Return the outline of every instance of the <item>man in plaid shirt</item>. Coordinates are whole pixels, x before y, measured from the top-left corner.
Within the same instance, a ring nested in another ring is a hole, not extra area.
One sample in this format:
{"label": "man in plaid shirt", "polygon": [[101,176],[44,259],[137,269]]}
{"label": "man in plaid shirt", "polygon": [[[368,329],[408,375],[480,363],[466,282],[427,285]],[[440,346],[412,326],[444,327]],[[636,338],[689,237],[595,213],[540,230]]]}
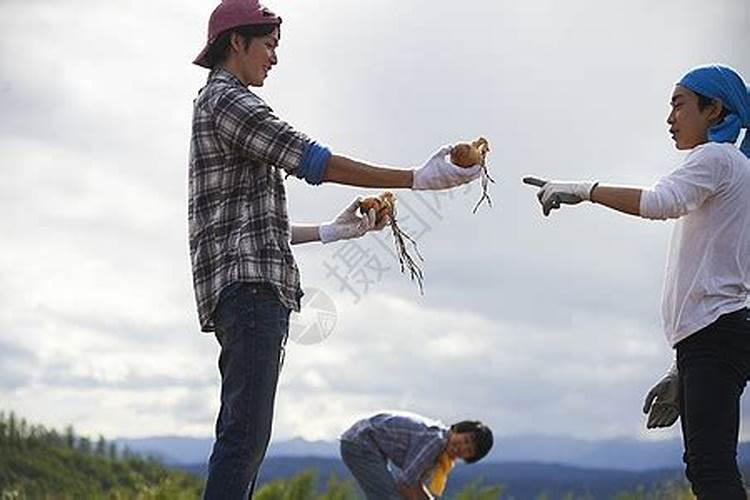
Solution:
{"label": "man in plaid shirt", "polygon": [[289,174],[314,185],[327,182],[370,188],[447,189],[478,179],[481,167],[459,168],[446,160],[451,147],[443,147],[418,169],[381,168],[336,155],[275,116],[270,107],[247,87],[262,87],[270,69],[277,63],[276,48],[279,44],[281,19],[254,0],[223,0],[210,16],[207,44],[194,63],[211,70],[206,84],[195,99],[190,154],[189,195],[189,236],[195,294],[202,331],[214,332],[221,347],[219,366],[222,379],[221,406],[216,425],[216,440],[211,456],[204,498],[236,499],[248,497],[248,485],[253,482],[269,441],[275,394],[290,311],[299,309],[301,292],[299,272],[289,245],[313,241],[329,242],[361,236],[375,227],[375,212],[359,217],[356,200],[332,222],[315,226],[289,226],[284,180]]}
{"label": "man in plaid shirt", "polygon": [[456,423],[449,428],[441,423],[416,414],[405,412],[394,413],[384,412],[358,421],[342,434],[340,447],[342,458],[369,500],[428,499],[432,497],[423,484],[434,471],[443,454],[451,461],[459,458],[468,463],[475,463],[487,455],[493,444],[493,436],[491,430],[479,421],[464,421]]}

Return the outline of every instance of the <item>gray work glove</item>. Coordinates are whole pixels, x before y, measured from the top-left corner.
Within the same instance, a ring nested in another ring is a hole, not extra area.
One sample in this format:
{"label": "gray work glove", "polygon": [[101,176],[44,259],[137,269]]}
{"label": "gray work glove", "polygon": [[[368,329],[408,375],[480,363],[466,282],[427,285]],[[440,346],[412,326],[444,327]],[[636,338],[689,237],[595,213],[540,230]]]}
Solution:
{"label": "gray work glove", "polygon": [[522,180],[527,184],[534,185],[541,188],[537,194],[539,200],[545,217],[554,209],[559,209],[562,204],[574,205],[590,199],[591,193],[598,183],[586,181],[580,182],[549,181],[533,177],[527,177]]}
{"label": "gray work glove", "polygon": [[673,425],[679,416],[680,409],[679,404],[678,373],[676,364],[673,364],[669,371],[649,392],[646,396],[643,409],[644,414],[648,414],[648,418],[646,426],[648,429],[669,427]]}

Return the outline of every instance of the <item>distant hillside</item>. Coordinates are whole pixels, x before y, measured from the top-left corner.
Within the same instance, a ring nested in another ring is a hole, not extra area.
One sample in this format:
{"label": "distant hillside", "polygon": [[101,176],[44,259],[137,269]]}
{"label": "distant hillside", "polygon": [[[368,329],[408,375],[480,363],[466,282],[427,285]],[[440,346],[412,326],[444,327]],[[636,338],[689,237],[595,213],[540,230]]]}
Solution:
{"label": "distant hillside", "polygon": [[100,498],[152,500],[158,499],[191,500],[200,497],[202,482],[198,477],[168,469],[155,461],[134,456],[128,451],[120,452],[113,443],[108,443],[102,438],[95,441],[88,438],[76,436],[73,428],[69,427],[62,433],[29,423],[13,414],[0,413],[0,499],[36,499],[43,498],[66,499],[93,499]]}
{"label": "distant hillside", "polygon": [[[678,440],[647,441],[631,439],[616,439],[592,441],[556,436],[536,435],[496,437],[495,445],[486,462],[524,462],[555,463],[584,468],[596,468],[631,471],[644,471],[656,469],[676,469],[682,467],[682,443]],[[115,441],[122,447],[126,446],[141,454],[158,456],[167,464],[197,464],[207,461],[213,440],[209,438],[154,437],[138,439],[123,439]],[[268,451],[269,457],[304,457],[339,458],[338,443],[334,441],[309,441],[297,438],[292,440],[273,442]],[[750,443],[741,443],[739,451],[740,463],[750,463]]]}
{"label": "distant hillside", "polygon": [[[151,458],[144,458],[101,438],[94,440],[76,435],[71,426],[61,432],[29,424],[22,418],[0,412],[0,498],[21,500],[42,498],[77,499],[193,500],[200,497],[205,469],[205,461],[193,466],[181,466],[182,471],[171,470]],[[682,498],[675,491],[685,491],[681,470],[671,469],[642,472],[574,467],[556,464],[483,462],[471,466],[459,464],[451,475],[446,497],[451,500],[482,498],[496,500],[500,498],[499,489],[492,490],[491,486],[502,486],[502,500],[613,499],[623,500],[666,499]],[[281,498],[304,498],[297,496],[288,496],[283,492],[314,491],[316,487],[315,474],[319,493],[326,489],[325,495],[303,497],[308,498],[347,500],[352,498],[351,476],[338,458],[272,456],[265,461],[261,470],[259,500],[275,500]],[[302,451],[306,446],[299,441],[286,450]],[[320,451],[331,444],[319,443],[311,449]],[[334,475],[342,480],[328,482]],[[655,493],[669,490],[667,494]]]}
{"label": "distant hillside", "polygon": [[[123,438],[114,441],[121,448],[128,448],[140,454],[158,457],[165,463],[172,464],[194,464],[207,461],[213,444],[213,438],[199,438],[172,436],[159,436],[153,437],[127,439]],[[272,442],[267,454],[271,456],[298,457],[306,457],[313,456],[327,458],[337,458],[339,454],[339,446],[337,441],[309,441],[299,438],[277,442]]]}

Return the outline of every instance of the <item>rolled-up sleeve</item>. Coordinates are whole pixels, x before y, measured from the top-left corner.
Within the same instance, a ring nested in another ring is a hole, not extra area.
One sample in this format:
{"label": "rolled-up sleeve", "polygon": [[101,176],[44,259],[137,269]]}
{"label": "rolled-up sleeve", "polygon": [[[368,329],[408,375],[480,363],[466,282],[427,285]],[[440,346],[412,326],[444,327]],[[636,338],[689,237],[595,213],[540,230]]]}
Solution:
{"label": "rolled-up sleeve", "polygon": [[301,165],[297,172],[297,176],[304,179],[309,183],[315,185],[321,184],[329,160],[332,154],[329,148],[312,142],[307,148]]}
{"label": "rolled-up sleeve", "polygon": [[[292,175],[303,178],[313,183],[322,175],[320,163],[320,146],[305,135],[274,115],[270,107],[241,89],[230,88],[220,94],[216,101],[213,115],[218,135],[223,143],[239,154],[257,162],[280,168]],[[319,160],[314,165],[310,169],[310,160]]]}
{"label": "rolled-up sleeve", "polygon": [[679,218],[700,207],[705,201],[716,193],[720,185],[722,166],[725,162],[723,151],[708,144],[689,154],[682,166],[667,176],[659,180],[653,187],[643,190],[640,202],[640,214],[642,218],[661,220]]}

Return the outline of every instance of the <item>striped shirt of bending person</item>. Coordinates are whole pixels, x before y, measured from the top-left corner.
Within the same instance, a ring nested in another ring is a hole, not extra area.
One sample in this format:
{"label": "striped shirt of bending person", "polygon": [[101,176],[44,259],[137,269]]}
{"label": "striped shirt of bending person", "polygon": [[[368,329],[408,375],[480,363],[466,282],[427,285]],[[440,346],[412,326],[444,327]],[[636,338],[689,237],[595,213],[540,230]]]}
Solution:
{"label": "striped shirt of bending person", "polygon": [[415,414],[404,412],[382,413],[358,421],[342,434],[341,440],[355,443],[379,454],[397,467],[393,471],[394,479],[399,483],[411,485],[426,479],[426,475],[430,472],[447,443],[449,428],[440,422]]}

